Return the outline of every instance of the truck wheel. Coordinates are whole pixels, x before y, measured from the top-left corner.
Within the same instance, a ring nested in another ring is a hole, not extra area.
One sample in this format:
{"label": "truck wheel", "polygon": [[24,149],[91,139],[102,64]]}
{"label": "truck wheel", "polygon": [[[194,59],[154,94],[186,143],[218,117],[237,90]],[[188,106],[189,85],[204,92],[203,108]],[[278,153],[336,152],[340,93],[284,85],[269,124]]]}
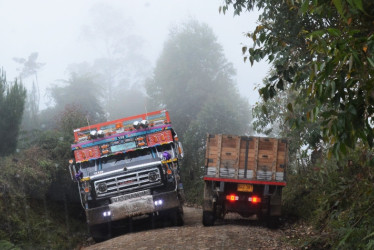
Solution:
{"label": "truck wheel", "polygon": [[209,211],[203,211],[203,219],[202,221],[204,226],[213,226],[215,221],[215,217],[213,212]]}
{"label": "truck wheel", "polygon": [[172,222],[173,225],[176,226],[182,226],[184,225],[183,210],[181,212],[179,208],[175,209],[175,210],[171,212],[170,218]]}
{"label": "truck wheel", "polygon": [[105,224],[94,225],[89,227],[89,230],[92,237],[96,243],[101,242],[107,240],[111,238],[111,228],[109,223],[105,223]]}
{"label": "truck wheel", "polygon": [[266,219],[266,226],[271,229],[278,229],[280,225],[279,216],[268,216]]}

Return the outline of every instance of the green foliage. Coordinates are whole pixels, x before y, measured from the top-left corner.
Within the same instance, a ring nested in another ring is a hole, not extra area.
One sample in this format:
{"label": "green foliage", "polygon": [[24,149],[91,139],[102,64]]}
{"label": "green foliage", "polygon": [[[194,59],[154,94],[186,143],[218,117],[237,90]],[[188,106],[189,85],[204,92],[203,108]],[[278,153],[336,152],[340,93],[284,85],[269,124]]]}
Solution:
{"label": "green foliage", "polygon": [[169,38],[165,44],[164,48],[155,68],[153,78],[148,81],[146,85],[147,92],[152,108],[166,108],[170,112],[172,123],[182,140],[185,152],[185,157],[182,168],[182,176],[188,201],[198,201],[196,195],[201,196],[203,188],[200,184],[204,169],[204,150],[207,133],[245,134],[249,132],[249,103],[240,96],[232,79],[235,74],[232,65],[228,63],[216,38],[211,28],[194,20],[192,20],[171,30]]}
{"label": "green foliage", "polygon": [[12,84],[9,85],[6,80],[5,73],[4,71],[0,71],[0,139],[0,156],[8,155],[12,153],[16,150],[17,144],[18,135],[23,113],[26,95],[26,90],[21,83],[18,83],[17,80]]}
{"label": "green foliage", "polygon": [[[3,223],[0,227],[0,238],[9,242],[22,249],[72,249],[83,239],[76,238],[84,236],[86,230],[84,217],[79,218],[81,209],[76,197],[76,187],[73,188],[67,169],[64,167],[70,154],[70,143],[60,139],[62,135],[55,130],[38,134],[32,145],[16,154],[1,158],[0,165],[2,172],[0,179],[0,219]],[[75,207],[77,203],[79,207]]]}
{"label": "green foliage", "polygon": [[81,110],[79,106],[73,104],[71,105],[66,105],[64,110],[58,115],[57,124],[57,125],[59,129],[65,137],[70,139],[73,143],[73,139],[72,134],[74,130],[75,129],[86,126],[88,125],[85,113]]}
{"label": "green foliage", "polygon": [[[265,82],[265,86],[260,89],[260,93],[264,100],[254,113],[257,119],[255,128],[267,132],[268,122],[278,124],[280,135],[290,138],[291,151],[298,152],[290,163],[287,186],[284,191],[285,212],[296,215],[313,224],[320,233],[307,243],[309,248],[362,249],[371,249],[373,245],[373,217],[374,197],[372,185],[374,176],[372,156],[373,136],[372,121],[374,100],[372,95],[374,86],[372,78],[374,71],[373,57],[374,49],[373,37],[374,5],[373,1],[352,0],[293,1],[245,0],[226,0],[225,11],[230,6],[234,7],[236,15],[258,8],[262,11],[256,29],[248,34],[254,46],[246,46],[243,50],[244,56],[252,63],[266,58],[273,66],[273,70]],[[312,149],[312,154],[304,149]],[[324,148],[329,148],[329,154]]]}
{"label": "green foliage", "polygon": [[57,126],[57,130],[31,130],[23,133],[20,145],[20,152],[1,159],[0,164],[2,171],[0,178],[0,206],[2,226],[0,226],[0,238],[12,243],[17,247],[24,249],[72,249],[80,242],[86,238],[86,225],[74,183],[70,179],[70,175],[66,167],[68,159],[71,158],[71,152],[70,145],[72,141],[72,132],[74,128],[86,125],[86,116],[76,106],[68,106],[62,113],[55,114]]}
{"label": "green foliage", "polygon": [[374,174],[372,164],[372,152],[360,147],[357,150],[350,153],[338,161],[334,160],[329,160],[325,157],[317,164],[307,164],[296,173],[289,173],[288,178],[288,185],[284,191],[284,205],[285,213],[295,215],[312,223],[319,234],[309,239],[308,245],[315,245],[330,246],[337,249],[370,249],[373,243],[374,219],[374,194],[372,186],[374,179]]}
{"label": "green foliage", "polygon": [[19,250],[20,248],[15,246],[15,245],[8,241],[4,240],[0,240],[0,249],[7,250]]}
{"label": "green foliage", "polygon": [[25,109],[23,115],[21,127],[21,130],[26,131],[31,131],[31,130],[40,128],[39,117],[39,101],[38,92],[37,88],[35,84],[33,84],[32,90],[28,92],[28,93],[25,105]]}
{"label": "green foliage", "polygon": [[[275,1],[263,0],[226,0],[225,7],[233,6],[236,14],[241,14],[245,9],[250,11],[257,7],[263,11],[258,20],[258,25],[253,32],[248,33],[248,37],[254,42],[252,47],[246,46],[244,50],[245,55],[251,63],[267,58],[273,65],[275,71],[269,76],[266,86],[260,89],[261,96],[266,100],[271,99],[287,85],[292,89],[305,92],[304,99],[295,99],[291,106],[308,102],[314,104],[307,109],[307,119],[312,120],[318,116],[323,118],[322,129],[322,137],[327,144],[332,145],[331,151],[337,157],[346,153],[347,148],[354,148],[358,140],[365,142],[369,147],[373,146],[373,131],[371,127],[371,118],[374,114],[372,93],[374,86],[372,78],[374,71],[374,45],[373,27],[374,5],[372,1],[334,0],[332,6],[331,1],[287,1],[279,0]],[[295,123],[296,127],[305,117],[301,116]]]}

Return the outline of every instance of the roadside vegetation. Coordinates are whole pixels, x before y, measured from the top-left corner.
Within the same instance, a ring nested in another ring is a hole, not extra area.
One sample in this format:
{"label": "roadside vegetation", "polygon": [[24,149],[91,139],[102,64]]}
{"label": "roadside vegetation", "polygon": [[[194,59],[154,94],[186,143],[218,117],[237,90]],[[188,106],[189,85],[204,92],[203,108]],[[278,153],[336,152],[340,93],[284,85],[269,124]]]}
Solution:
{"label": "roadside vegetation", "polygon": [[252,64],[264,59],[271,63],[272,68],[263,84],[258,87],[262,99],[254,109],[254,128],[258,133],[288,138],[290,143],[290,165],[288,171],[288,184],[284,191],[284,203],[285,213],[313,226],[314,233],[302,238],[296,245],[312,248],[357,249],[373,249],[374,243],[373,145],[374,85],[373,79],[374,69],[374,6],[372,1],[361,0],[308,1],[226,0],[219,10],[225,13],[229,8],[234,8],[236,15],[254,14],[253,9],[259,9],[258,24],[254,31],[248,31],[249,45],[242,48],[244,60]]}

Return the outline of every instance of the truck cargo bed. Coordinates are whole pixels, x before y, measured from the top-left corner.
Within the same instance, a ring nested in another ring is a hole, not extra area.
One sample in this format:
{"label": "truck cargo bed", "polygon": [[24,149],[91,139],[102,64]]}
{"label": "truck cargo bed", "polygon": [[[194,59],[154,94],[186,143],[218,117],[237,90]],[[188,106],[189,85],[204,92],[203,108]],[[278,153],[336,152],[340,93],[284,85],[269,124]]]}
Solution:
{"label": "truck cargo bed", "polygon": [[287,158],[287,140],[281,139],[244,136],[226,135],[211,135],[207,134],[207,140],[205,166],[205,173],[204,180],[212,180],[230,182],[278,185],[284,186],[286,184],[285,180],[285,171],[288,159]]}

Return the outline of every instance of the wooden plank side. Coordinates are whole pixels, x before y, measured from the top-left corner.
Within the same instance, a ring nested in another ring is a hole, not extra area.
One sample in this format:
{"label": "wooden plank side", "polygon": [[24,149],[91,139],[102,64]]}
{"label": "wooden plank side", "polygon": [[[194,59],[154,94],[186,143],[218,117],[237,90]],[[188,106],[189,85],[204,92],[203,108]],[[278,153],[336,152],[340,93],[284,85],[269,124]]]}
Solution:
{"label": "wooden plank side", "polygon": [[[287,165],[287,141],[282,139],[256,137],[240,136],[224,135],[221,134],[217,135],[210,135],[210,138],[207,138],[206,161],[206,167],[213,167],[216,169],[215,176],[220,178],[220,173],[230,173],[228,178],[236,179],[247,178],[252,178],[257,179],[257,171],[261,170],[267,172],[268,178],[276,182],[282,172],[284,173]],[[242,173],[246,173],[250,170],[250,177]]]}
{"label": "wooden plank side", "polygon": [[232,178],[238,178],[239,157],[238,148],[238,143],[240,143],[240,137],[236,136],[228,135],[222,135],[221,149],[220,160],[220,171],[223,167],[225,170],[225,172],[229,171],[229,176]]}
{"label": "wooden plank side", "polygon": [[234,154],[229,153],[225,152],[227,153],[222,153],[221,156],[221,160],[233,160],[237,161],[238,157],[238,155],[234,153]]}
{"label": "wooden plank side", "polygon": [[287,142],[284,140],[280,140],[279,142],[279,146],[278,150],[277,159],[278,159],[276,171],[279,172],[285,172],[285,170],[287,163]]}
{"label": "wooden plank side", "polygon": [[274,140],[275,141],[278,139],[269,138],[259,138],[259,150],[264,150],[273,151]]}

